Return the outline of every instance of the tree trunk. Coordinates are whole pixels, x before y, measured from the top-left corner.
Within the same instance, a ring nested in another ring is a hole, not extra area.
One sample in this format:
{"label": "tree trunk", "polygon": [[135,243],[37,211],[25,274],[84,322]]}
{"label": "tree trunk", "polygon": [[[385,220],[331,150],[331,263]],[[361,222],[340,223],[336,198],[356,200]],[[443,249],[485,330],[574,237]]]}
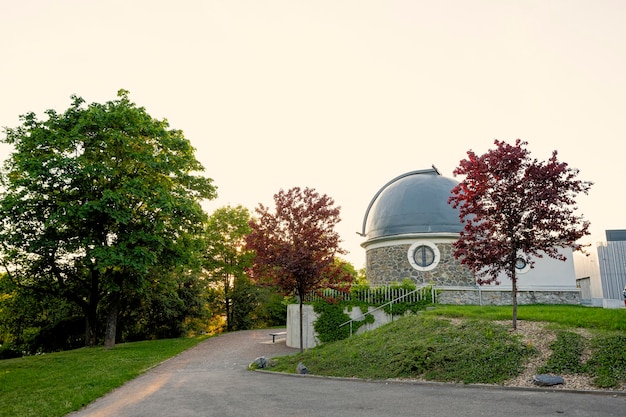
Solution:
{"label": "tree trunk", "polygon": [[512,295],[513,313],[512,324],[513,330],[517,330],[517,277],[514,270],[512,280]]}
{"label": "tree trunk", "polygon": [[97,343],[97,315],[96,306],[88,304],[83,311],[85,315],[85,347],[94,347]]}
{"label": "tree trunk", "polygon": [[304,349],[303,344],[303,303],[302,296],[299,296],[299,322],[300,330],[299,328],[300,336],[299,334],[300,342],[300,352],[303,352]]}
{"label": "tree trunk", "polygon": [[230,277],[228,274],[225,279],[224,286],[224,301],[226,320],[226,328],[228,332],[233,331],[233,314],[232,310],[231,299]]}
{"label": "tree trunk", "polygon": [[85,346],[92,347],[96,346],[98,334],[98,325],[97,310],[100,299],[99,292],[99,275],[97,271],[91,270],[90,291],[86,304],[80,303],[84,313],[86,322],[85,327]]}
{"label": "tree trunk", "polygon": [[113,293],[113,297],[107,319],[107,325],[105,337],[105,348],[113,348],[115,347],[117,331],[117,324],[119,312],[120,296],[118,292]]}

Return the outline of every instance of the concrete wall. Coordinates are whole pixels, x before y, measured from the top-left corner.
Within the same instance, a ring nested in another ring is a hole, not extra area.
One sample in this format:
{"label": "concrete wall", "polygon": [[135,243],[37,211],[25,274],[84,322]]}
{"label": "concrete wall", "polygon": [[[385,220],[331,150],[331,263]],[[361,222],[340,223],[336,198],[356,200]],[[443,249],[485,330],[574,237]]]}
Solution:
{"label": "concrete wall", "polygon": [[[303,345],[305,349],[314,347],[321,344],[314,329],[314,323],[318,316],[313,310],[313,305],[303,305]],[[287,334],[286,343],[288,347],[296,348],[300,347],[299,304],[289,304],[287,312]],[[373,312],[375,322],[362,325],[356,333],[356,335],[376,328],[390,322],[393,318],[381,309]],[[349,311],[346,309],[345,313],[349,315],[351,319],[358,320],[363,320],[361,309],[356,307]],[[375,307],[369,307],[367,311],[374,311]]]}
{"label": "concrete wall", "polygon": [[[289,304],[287,312],[287,329],[286,346],[294,348],[300,348],[300,313],[299,304]],[[313,326],[317,316],[313,309],[313,305],[303,305],[303,348],[310,348],[320,344],[319,340]]]}

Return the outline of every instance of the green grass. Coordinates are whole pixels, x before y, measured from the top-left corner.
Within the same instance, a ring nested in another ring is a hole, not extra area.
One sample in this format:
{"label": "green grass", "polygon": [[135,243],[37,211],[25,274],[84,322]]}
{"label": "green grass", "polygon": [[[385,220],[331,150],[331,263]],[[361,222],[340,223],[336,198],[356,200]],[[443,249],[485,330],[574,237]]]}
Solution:
{"label": "green grass", "polygon": [[113,349],[105,349],[101,347],[87,348],[0,361],[0,417],[52,417],[63,416],[78,409],[163,361],[199,343],[203,338],[191,338],[169,339],[120,344]]}
{"label": "green grass", "polygon": [[[595,330],[619,331],[626,332],[626,309],[608,309],[570,305],[523,305],[518,307],[518,320],[522,320],[542,322],[548,322],[568,328],[583,328]],[[472,306],[440,305],[435,309],[425,313],[448,317],[460,317],[493,320],[512,320],[512,306]]]}
{"label": "green grass", "polygon": [[[520,373],[529,359],[537,353],[533,347],[525,344],[519,335],[511,331],[511,325],[501,325],[493,321],[511,320],[511,307],[448,306],[444,305],[418,315],[408,316],[370,332],[354,336],[349,339],[323,345],[298,354],[273,359],[274,366],[271,370],[294,373],[297,363],[302,362],[312,374],[342,377],[353,377],[370,379],[408,378],[447,382],[480,383],[500,384]],[[572,306],[520,306],[518,319],[523,320],[549,322],[549,328],[557,333],[557,339],[551,346],[552,354],[542,371],[549,373],[578,373],[590,375],[598,388],[618,388],[626,383],[626,311]],[[573,331],[586,328],[592,336],[588,340]],[[592,353],[586,364],[582,362],[584,348]],[[453,323],[448,318],[460,319]]]}

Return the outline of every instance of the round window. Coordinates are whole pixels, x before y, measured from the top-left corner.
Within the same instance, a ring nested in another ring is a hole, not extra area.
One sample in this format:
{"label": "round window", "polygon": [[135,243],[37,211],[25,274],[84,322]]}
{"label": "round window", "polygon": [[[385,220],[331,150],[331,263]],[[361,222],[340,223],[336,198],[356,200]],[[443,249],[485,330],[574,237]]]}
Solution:
{"label": "round window", "polygon": [[433,269],[438,265],[440,258],[440,252],[436,245],[430,242],[416,242],[410,246],[407,255],[409,262],[414,269],[421,271],[428,271]]}
{"label": "round window", "polygon": [[434,262],[435,256],[434,252],[431,247],[424,245],[417,247],[414,252],[413,257],[416,264],[421,267],[428,267]]}
{"label": "round window", "polygon": [[530,267],[526,260],[520,257],[519,256],[516,260],[515,264],[516,272],[519,273],[525,273],[529,271]]}

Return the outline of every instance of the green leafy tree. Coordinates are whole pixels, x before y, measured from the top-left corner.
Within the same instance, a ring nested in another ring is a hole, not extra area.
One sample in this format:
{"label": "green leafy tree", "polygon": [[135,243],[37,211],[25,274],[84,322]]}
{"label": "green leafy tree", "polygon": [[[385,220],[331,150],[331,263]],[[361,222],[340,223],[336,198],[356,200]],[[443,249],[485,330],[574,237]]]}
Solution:
{"label": "green leafy tree", "polygon": [[246,238],[247,247],[255,252],[252,271],[257,280],[271,284],[281,289],[285,295],[294,295],[298,297],[300,310],[300,347],[303,351],[303,337],[302,306],[304,296],[321,287],[349,290],[352,276],[344,270],[341,264],[335,262],[336,256],[346,252],[339,246],[340,236],[334,229],[340,218],[340,208],[334,206],[334,200],[326,195],[322,195],[312,189],[295,187],[287,191],[281,190],[274,196],[275,210],[273,211],[261,204],[256,208],[257,219],[253,219],[250,223],[252,231]]}
{"label": "green leafy tree", "polygon": [[250,285],[246,273],[251,264],[253,253],[245,248],[245,238],[251,230],[249,225],[250,215],[249,210],[240,205],[235,207],[228,206],[216,209],[209,217],[206,228],[207,247],[205,257],[204,268],[211,284],[212,298],[217,301],[219,308],[216,310],[225,315],[227,331],[246,328],[247,317],[254,307],[255,300],[254,293],[254,286]]}
{"label": "green leafy tree", "polygon": [[480,156],[469,150],[467,159],[461,161],[453,174],[466,176],[453,190],[449,202],[458,209],[464,228],[454,245],[456,257],[478,275],[478,284],[498,282],[499,273],[504,272],[512,282],[513,328],[517,328],[517,282],[516,265],[520,260],[533,267],[535,258],[545,256],[564,261],[564,256],[558,248],[569,247],[577,251],[583,247],[577,240],[588,234],[589,223],[576,213],[576,196],[581,193],[587,194],[592,183],[576,179],[579,172],[558,160],[556,150],[546,162],[530,158],[530,152],[525,147],[528,143],[517,139],[515,145],[496,140],[496,147]]}
{"label": "green leafy tree", "polygon": [[144,109],[129,101],[128,92],[120,89],[117,100],[86,105],[82,97],[72,96],[72,105],[62,114],[48,109],[46,120],[39,120],[33,112],[21,116],[22,125],[6,129],[5,143],[14,146],[14,151],[4,164],[1,178],[3,190],[0,196],[0,220],[1,262],[14,282],[39,292],[55,294],[76,303],[82,310],[86,319],[86,345],[96,345],[98,307],[107,306],[105,344],[111,348],[115,343],[117,321],[123,293],[142,291],[148,282],[146,278],[156,266],[165,271],[194,262],[206,216],[200,205],[200,200],[214,198],[217,192],[210,179],[197,175],[204,169],[194,155],[194,149],[180,130],[170,129],[168,121],[154,119]]}
{"label": "green leafy tree", "polygon": [[206,322],[209,316],[206,306],[206,286],[204,280],[199,276],[199,272],[185,268],[169,271],[154,271],[143,291],[128,293],[122,299],[122,310],[118,327],[118,340],[129,341],[164,338],[176,338],[191,332],[202,330],[201,323]]}

